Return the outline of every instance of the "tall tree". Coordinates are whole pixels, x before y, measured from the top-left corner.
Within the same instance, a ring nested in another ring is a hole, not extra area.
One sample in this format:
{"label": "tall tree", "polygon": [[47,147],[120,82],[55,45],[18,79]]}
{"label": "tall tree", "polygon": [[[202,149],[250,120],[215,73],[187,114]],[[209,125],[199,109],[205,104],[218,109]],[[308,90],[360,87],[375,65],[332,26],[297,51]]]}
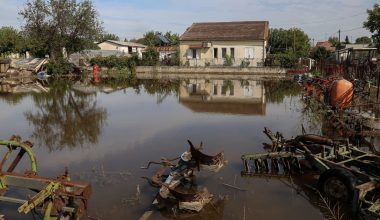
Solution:
{"label": "tall tree", "polygon": [[366,36],[362,36],[364,37],[360,37],[356,39],[355,43],[358,44],[371,44],[372,42],[371,38],[370,38]]}
{"label": "tall tree", "polygon": [[151,46],[155,46],[159,43],[157,38],[157,34],[159,34],[158,32],[150,31],[146,33],[145,32],[143,39],[144,39],[144,43],[143,44],[148,46],[151,47]]}
{"label": "tall tree", "polygon": [[336,47],[337,46],[339,45],[339,41],[338,37],[329,37],[328,41],[332,44],[332,46]]}
{"label": "tall tree", "polygon": [[102,41],[110,40],[119,41],[120,39],[117,35],[109,33],[105,33],[100,35],[99,35],[97,39],[98,42],[104,42]]}
{"label": "tall tree", "polygon": [[171,33],[171,31],[167,31],[169,32],[166,32],[164,36],[170,41],[170,45],[178,45],[179,43],[179,35],[175,33]]}
{"label": "tall tree", "polygon": [[372,11],[371,9],[367,10],[368,17],[366,21],[362,25],[366,28],[372,33],[372,37],[373,41],[376,45],[379,50],[380,48],[380,9],[379,4],[374,4]]}
{"label": "tall tree", "polygon": [[345,44],[350,44],[349,38],[346,34],[345,40]]}
{"label": "tall tree", "polygon": [[292,52],[296,57],[304,57],[308,55],[311,47],[310,44],[310,40],[307,34],[300,29],[296,28],[288,29],[288,30],[280,28],[281,29],[271,29],[269,33],[270,33],[269,39],[270,51],[273,54],[284,53],[288,53]]}
{"label": "tall tree", "polygon": [[7,53],[15,53],[24,52],[26,49],[26,45],[25,40],[21,34],[15,29],[11,27],[1,27],[0,30],[0,54]]}
{"label": "tall tree", "polygon": [[25,21],[23,28],[24,31],[30,39],[34,52],[39,55],[49,54],[53,59],[62,55],[62,48],[66,48],[67,53],[70,54],[93,46],[93,43],[98,35],[102,33],[103,28],[101,22],[98,18],[98,14],[93,5],[92,0],[85,0],[81,1],[73,0],[28,0],[24,8],[19,13]]}

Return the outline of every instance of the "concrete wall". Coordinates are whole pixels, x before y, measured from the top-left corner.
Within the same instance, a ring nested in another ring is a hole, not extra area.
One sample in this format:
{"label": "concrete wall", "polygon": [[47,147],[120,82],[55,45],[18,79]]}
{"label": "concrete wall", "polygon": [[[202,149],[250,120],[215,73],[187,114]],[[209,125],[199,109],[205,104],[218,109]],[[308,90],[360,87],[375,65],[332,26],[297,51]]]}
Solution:
{"label": "concrete wall", "polygon": [[[231,48],[234,48],[234,62],[233,66],[239,66],[242,60],[246,58],[246,48],[249,48],[253,50],[253,57],[249,57],[250,66],[260,66],[264,61],[266,57],[266,52],[265,48],[267,43],[268,42],[260,40],[258,41],[211,41],[211,48],[199,48],[199,56],[195,59],[188,56],[188,51],[191,45],[200,45],[203,43],[200,41],[180,41],[180,61],[184,64],[188,61],[190,66],[205,66],[207,62],[211,65],[224,65],[224,60],[222,56],[222,48],[226,48],[226,54],[231,56]],[[217,58],[215,58],[214,53],[214,49],[217,49]]]}
{"label": "concrete wall", "polygon": [[222,79],[250,79],[254,80],[273,79],[281,79],[286,78],[286,69],[280,68],[256,67],[245,68],[231,67],[189,67],[167,66],[136,66],[136,72],[137,78],[147,79],[152,78],[166,78],[195,79],[203,79],[207,78]]}

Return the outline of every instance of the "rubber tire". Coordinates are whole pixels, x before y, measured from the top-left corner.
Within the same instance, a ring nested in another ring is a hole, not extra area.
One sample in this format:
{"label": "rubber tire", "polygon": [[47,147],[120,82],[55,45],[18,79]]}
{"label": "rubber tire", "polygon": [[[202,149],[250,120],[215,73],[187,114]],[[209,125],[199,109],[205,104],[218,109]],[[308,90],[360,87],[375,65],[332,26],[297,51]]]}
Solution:
{"label": "rubber tire", "polygon": [[[322,173],[319,178],[318,183],[318,187],[320,191],[326,195],[328,195],[327,194],[324,189],[324,185],[327,180],[333,177],[339,179],[345,186],[348,191],[348,195],[346,199],[341,202],[343,202],[348,204],[352,203],[357,191],[355,187],[357,182],[357,178],[349,171],[344,169],[339,169],[333,168],[335,169],[329,169]],[[335,199],[337,198],[332,197]]]}

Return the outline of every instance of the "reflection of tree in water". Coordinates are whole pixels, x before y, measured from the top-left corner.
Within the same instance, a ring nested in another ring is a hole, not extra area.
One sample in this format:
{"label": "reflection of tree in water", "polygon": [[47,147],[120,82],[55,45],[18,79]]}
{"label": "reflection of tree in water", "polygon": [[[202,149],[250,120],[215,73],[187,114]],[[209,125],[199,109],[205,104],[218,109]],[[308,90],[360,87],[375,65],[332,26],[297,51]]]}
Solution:
{"label": "reflection of tree in water", "polygon": [[11,105],[16,105],[20,103],[21,103],[21,101],[29,94],[21,93],[17,93],[15,94],[2,94],[0,95],[0,99],[3,100],[7,103]]}
{"label": "reflection of tree in water", "polygon": [[39,144],[47,146],[51,150],[58,150],[62,149],[66,146],[68,147],[83,146],[84,143],[88,142],[93,144],[97,142],[107,115],[106,109],[101,107],[97,107],[95,95],[90,95],[71,91],[61,87],[53,89],[47,94],[38,94],[33,96],[33,97],[37,111],[34,112],[30,111],[25,113],[26,118],[34,127],[34,131],[32,136]]}
{"label": "reflection of tree in water", "polygon": [[264,83],[266,94],[266,98],[268,103],[282,103],[285,97],[290,96],[288,97],[299,96],[302,89],[301,86],[300,86],[292,81],[264,81]]}

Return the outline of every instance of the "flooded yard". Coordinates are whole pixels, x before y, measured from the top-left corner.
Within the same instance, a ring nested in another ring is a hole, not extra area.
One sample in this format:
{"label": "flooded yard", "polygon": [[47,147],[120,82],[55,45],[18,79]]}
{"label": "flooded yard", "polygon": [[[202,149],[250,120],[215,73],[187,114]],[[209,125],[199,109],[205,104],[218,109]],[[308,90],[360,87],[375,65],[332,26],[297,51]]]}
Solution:
{"label": "flooded yard", "polygon": [[[66,166],[72,179],[92,183],[92,194],[88,210],[89,219],[139,219],[145,211],[152,210],[151,204],[158,190],[149,186],[146,180],[139,177],[153,175],[160,166],[154,166],[147,170],[139,169],[152,160],[158,161],[161,157],[172,158],[177,157],[189,148],[188,139],[197,145],[203,141],[204,152],[213,155],[223,150],[228,163],[219,173],[198,172],[196,181],[199,186],[206,187],[214,196],[215,204],[207,207],[198,214],[190,213],[181,216],[182,219],[324,219],[323,210],[313,201],[319,199],[305,185],[308,181],[306,177],[293,179],[285,178],[241,177],[240,173],[243,168],[241,157],[243,153],[259,152],[264,151],[262,143],[269,141],[262,131],[266,127],[282,132],[286,137],[297,136],[301,131],[302,124],[311,132],[319,133],[320,127],[313,125],[304,113],[300,87],[292,82],[282,81],[271,81],[191,79],[182,81],[176,80],[143,80],[114,89],[88,88],[77,85],[70,87],[58,86],[46,94],[8,95],[0,97],[1,121],[0,133],[2,139],[8,139],[12,134],[16,134],[35,143],[34,151],[37,157],[39,175],[53,177],[63,174]],[[0,212],[5,214],[6,219],[33,219],[33,215],[17,215],[17,206],[1,203]],[[149,219],[173,219],[172,213],[155,211]],[[243,191],[228,187],[224,184],[234,185],[246,191]],[[20,193],[14,190],[15,195]]]}

